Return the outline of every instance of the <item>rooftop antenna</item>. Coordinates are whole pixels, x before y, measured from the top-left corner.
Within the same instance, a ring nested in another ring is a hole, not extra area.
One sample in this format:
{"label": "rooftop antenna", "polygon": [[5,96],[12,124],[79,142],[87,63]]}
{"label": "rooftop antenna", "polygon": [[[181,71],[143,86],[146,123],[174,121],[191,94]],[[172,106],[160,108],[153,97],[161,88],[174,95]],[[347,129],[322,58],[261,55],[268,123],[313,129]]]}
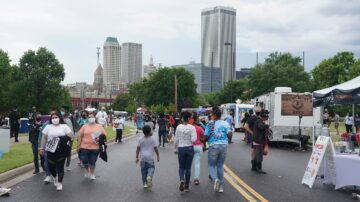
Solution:
{"label": "rooftop antenna", "polygon": [[100,54],[100,47],[96,47],[97,49],[97,66],[101,65],[100,64],[99,58]]}

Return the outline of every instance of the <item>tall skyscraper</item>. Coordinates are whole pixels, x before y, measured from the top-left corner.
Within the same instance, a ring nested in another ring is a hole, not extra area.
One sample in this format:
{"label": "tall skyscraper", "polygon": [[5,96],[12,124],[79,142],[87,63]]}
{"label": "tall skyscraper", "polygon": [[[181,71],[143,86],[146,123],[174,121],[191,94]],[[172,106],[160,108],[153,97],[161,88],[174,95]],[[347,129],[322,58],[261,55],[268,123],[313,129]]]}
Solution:
{"label": "tall skyscraper", "polygon": [[227,81],[235,79],[236,49],[236,10],[230,7],[217,6],[212,8],[203,9],[201,15],[201,60],[202,64],[206,67],[219,68],[221,69],[221,80],[223,85]]}
{"label": "tall skyscraper", "polygon": [[121,63],[121,67],[122,71],[121,73],[123,82],[129,84],[133,83],[133,82],[141,80],[142,76],[142,44],[135,43],[131,43],[127,42],[129,43],[124,43],[122,44]]}
{"label": "tall skyscraper", "polygon": [[121,85],[121,48],[116,37],[107,37],[103,47],[103,54],[104,76],[104,90],[109,92],[111,90],[118,90],[120,85]]}

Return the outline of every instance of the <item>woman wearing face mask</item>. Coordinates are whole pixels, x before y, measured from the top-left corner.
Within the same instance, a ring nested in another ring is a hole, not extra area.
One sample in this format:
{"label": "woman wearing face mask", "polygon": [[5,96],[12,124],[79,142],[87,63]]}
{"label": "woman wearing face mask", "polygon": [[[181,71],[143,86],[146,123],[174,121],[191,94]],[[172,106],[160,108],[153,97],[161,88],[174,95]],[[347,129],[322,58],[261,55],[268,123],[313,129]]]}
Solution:
{"label": "woman wearing face mask", "polygon": [[80,157],[85,169],[85,178],[90,178],[91,180],[95,180],[95,167],[96,163],[99,153],[98,137],[102,134],[106,134],[105,130],[104,129],[101,124],[96,124],[94,115],[93,114],[89,114],[89,123],[84,125],[80,130],[79,133],[78,150]]}
{"label": "woman wearing face mask", "polygon": [[71,129],[66,125],[58,113],[53,113],[50,117],[49,124],[44,128],[43,133],[40,150],[40,155],[44,155],[45,151],[47,154],[48,166],[51,173],[54,179],[54,184],[59,191],[63,189],[62,183],[64,175],[64,166],[66,158],[71,150],[70,143],[72,135]]}

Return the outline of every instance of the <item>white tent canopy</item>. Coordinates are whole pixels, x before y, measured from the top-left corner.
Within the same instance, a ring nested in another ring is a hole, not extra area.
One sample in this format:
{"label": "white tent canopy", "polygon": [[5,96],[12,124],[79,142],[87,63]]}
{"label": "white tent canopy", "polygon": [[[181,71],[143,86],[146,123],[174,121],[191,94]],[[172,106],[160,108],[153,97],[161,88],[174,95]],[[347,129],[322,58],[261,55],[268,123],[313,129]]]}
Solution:
{"label": "white tent canopy", "polygon": [[355,78],[340,84],[334,86],[319,90],[313,92],[320,95],[325,95],[330,93],[334,90],[347,91],[351,91],[360,88],[360,76],[359,76]]}
{"label": "white tent canopy", "polygon": [[314,106],[325,106],[333,104],[360,104],[360,76],[359,76],[340,84],[334,86],[319,90],[313,92],[314,104]]}

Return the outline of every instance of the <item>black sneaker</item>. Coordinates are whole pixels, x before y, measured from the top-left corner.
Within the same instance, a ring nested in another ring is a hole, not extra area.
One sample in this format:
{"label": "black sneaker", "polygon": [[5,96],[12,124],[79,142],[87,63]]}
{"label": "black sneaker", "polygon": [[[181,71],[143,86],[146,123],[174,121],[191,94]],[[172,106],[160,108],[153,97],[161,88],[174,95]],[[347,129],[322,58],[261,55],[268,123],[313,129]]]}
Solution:
{"label": "black sneaker", "polygon": [[195,179],[194,182],[195,185],[199,185],[199,180],[197,179]]}
{"label": "black sneaker", "polygon": [[185,186],[184,190],[185,192],[189,192],[190,190],[188,186]]}
{"label": "black sneaker", "polygon": [[36,170],[32,173],[34,174],[38,174],[39,172],[39,170]]}
{"label": "black sneaker", "polygon": [[185,184],[184,181],[180,181],[179,185],[179,189],[182,193],[185,189],[185,186],[184,188]]}

